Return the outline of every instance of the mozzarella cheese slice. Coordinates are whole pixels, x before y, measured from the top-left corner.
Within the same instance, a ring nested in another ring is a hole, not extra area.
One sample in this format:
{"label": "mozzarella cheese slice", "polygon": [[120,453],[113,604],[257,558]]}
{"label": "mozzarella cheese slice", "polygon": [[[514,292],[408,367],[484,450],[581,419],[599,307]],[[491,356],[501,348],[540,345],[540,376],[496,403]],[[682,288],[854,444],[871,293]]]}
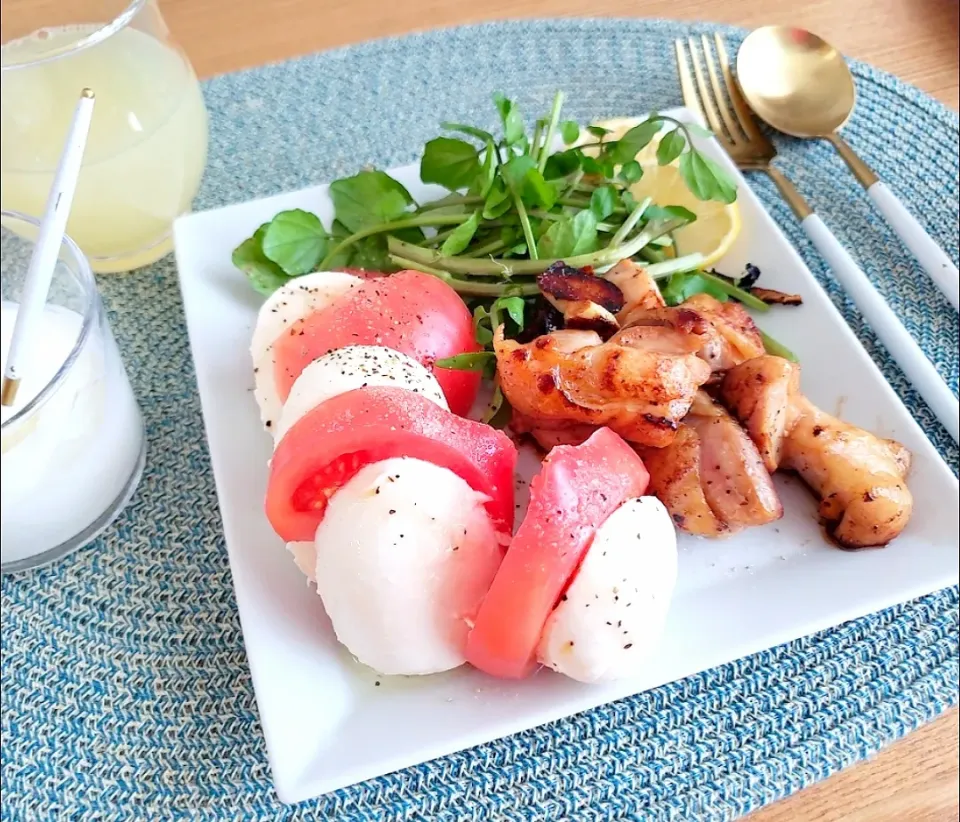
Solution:
{"label": "mozzarella cheese slice", "polygon": [[255,374],[255,395],[265,427],[272,428],[278,420],[282,404],[276,387],[273,351],[273,344],[290,326],[307,316],[324,308],[362,282],[360,278],[344,272],[329,271],[314,273],[295,278],[271,294],[261,307],[253,333],[250,350]]}
{"label": "mozzarella cheese slice", "polygon": [[[280,414],[279,421],[273,428],[276,443],[300,419],[319,404],[340,394],[359,388],[371,386],[393,386],[420,393],[446,410],[448,406],[439,384],[431,371],[405,354],[380,346],[351,346],[328,353],[311,363],[295,382]],[[315,582],[315,550],[313,542],[298,542],[286,544],[297,566],[311,582]]]}
{"label": "mozzarella cheese slice", "polygon": [[427,674],[455,668],[463,663],[468,628],[497,570],[502,553],[496,533],[484,507],[485,499],[453,472],[414,458],[394,458],[365,467],[332,497],[315,539],[317,588],[338,638],[358,660],[383,674]]}
{"label": "mozzarella cheese slice", "polygon": [[286,543],[286,547],[293,557],[294,563],[297,567],[307,578],[308,582],[315,583],[316,550],[313,542],[302,541],[300,542],[292,542]]}
{"label": "mozzarella cheese slice", "polygon": [[583,682],[614,680],[638,675],[662,634],[677,576],[676,532],[666,508],[654,496],[625,501],[599,528],[574,580],[546,623],[538,649],[538,661],[554,670]]}
{"label": "mozzarella cheese slice", "polygon": [[441,388],[432,372],[411,357],[384,346],[349,346],[325,354],[312,362],[295,382],[281,412],[274,434],[277,442],[302,417],[324,401],[343,393],[365,387],[396,387],[422,394],[445,410],[449,410]]}

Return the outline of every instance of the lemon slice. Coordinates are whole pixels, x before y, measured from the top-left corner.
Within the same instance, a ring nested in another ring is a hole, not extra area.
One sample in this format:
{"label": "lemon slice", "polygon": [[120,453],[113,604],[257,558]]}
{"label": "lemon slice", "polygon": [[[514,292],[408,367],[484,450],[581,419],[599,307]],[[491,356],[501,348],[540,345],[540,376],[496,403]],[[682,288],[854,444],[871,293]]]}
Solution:
{"label": "lemon slice", "polygon": [[662,206],[675,205],[685,207],[695,214],[697,219],[674,233],[677,256],[700,252],[704,257],[703,268],[713,264],[727,253],[741,230],[741,214],[737,203],[725,204],[714,201],[702,201],[695,197],[687,187],[676,164],[658,166],[655,159],[651,162],[641,163],[644,172],[643,177],[629,189],[638,202],[648,197],[655,203]]}
{"label": "lemon slice", "polygon": [[[638,202],[650,197],[659,206],[677,205],[685,207],[697,216],[696,221],[674,232],[677,256],[698,252],[704,256],[703,267],[709,267],[727,253],[738,235],[741,227],[741,214],[737,203],[728,204],[699,200],[690,192],[681,176],[676,162],[665,166],[658,166],[656,153],[660,140],[657,136],[635,156],[643,169],[643,177],[629,189]],[[631,128],[642,122],[646,118],[619,118],[594,123],[611,131],[606,139],[618,140]]]}

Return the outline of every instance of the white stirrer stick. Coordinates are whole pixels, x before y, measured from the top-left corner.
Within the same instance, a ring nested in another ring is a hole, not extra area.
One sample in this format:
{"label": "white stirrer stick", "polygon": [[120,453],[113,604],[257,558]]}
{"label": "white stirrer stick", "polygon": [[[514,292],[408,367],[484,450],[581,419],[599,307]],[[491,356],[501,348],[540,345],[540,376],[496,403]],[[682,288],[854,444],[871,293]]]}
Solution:
{"label": "white stirrer stick", "polygon": [[45,305],[62,242],[76,187],[90,126],[95,99],[93,91],[85,87],[81,93],[49,195],[23,289],[11,340],[0,393],[0,405],[12,406],[27,365],[34,332]]}

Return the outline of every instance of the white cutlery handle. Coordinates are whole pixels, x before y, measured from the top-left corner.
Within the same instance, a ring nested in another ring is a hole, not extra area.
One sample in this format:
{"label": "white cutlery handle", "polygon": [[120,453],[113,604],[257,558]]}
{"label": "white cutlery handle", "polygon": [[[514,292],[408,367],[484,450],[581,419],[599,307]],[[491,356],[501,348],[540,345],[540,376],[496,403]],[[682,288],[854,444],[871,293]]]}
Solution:
{"label": "white cutlery handle", "polygon": [[960,404],[918,344],[846,250],[816,214],[810,214],[801,221],[804,230],[831,268],[834,275],[846,291],[886,348],[927,404],[956,441],[960,442]]}
{"label": "white cutlery handle", "polygon": [[868,188],[868,193],[889,224],[896,232],[934,282],[945,295],[956,310],[960,311],[960,274],[941,247],[935,242],[915,218],[882,181],[877,181]]}

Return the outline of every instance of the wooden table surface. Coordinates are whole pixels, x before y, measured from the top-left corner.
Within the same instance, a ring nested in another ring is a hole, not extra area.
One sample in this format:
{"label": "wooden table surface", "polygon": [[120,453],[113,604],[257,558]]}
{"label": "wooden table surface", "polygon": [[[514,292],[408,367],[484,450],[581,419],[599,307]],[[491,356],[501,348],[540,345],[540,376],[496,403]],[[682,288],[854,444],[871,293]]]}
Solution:
{"label": "wooden table surface", "polygon": [[[589,4],[568,0],[404,0],[392,3],[374,0],[158,0],[168,24],[202,77],[231,71],[367,39],[456,24],[508,18],[573,16],[656,17],[709,20],[751,27],[773,23],[792,23],[820,33],[847,54],[899,75],[956,110],[960,105],[960,60],[958,52],[958,1],[952,0],[798,0],[780,12],[767,0],[594,0]],[[958,713],[957,708],[873,758],[752,815],[751,822],[867,822],[945,822],[958,819]],[[2,7],[3,40],[9,39],[21,26],[26,32],[87,9],[103,8],[103,0],[4,0]]]}

